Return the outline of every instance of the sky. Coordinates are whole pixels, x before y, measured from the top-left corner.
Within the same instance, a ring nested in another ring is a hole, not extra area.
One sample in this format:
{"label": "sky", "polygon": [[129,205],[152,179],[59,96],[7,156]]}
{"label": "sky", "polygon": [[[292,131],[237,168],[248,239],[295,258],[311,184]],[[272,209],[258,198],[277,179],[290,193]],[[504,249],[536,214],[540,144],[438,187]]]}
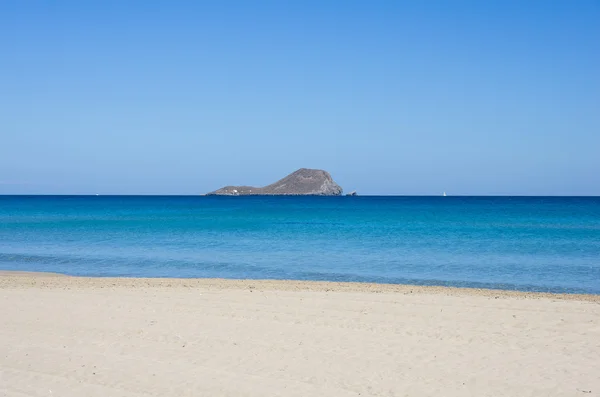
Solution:
{"label": "sky", "polygon": [[386,195],[465,195],[600,195],[600,0],[490,1],[309,1],[33,1],[7,0],[0,2],[0,194],[202,194],[228,184],[266,185],[301,167],[326,169],[346,191]]}

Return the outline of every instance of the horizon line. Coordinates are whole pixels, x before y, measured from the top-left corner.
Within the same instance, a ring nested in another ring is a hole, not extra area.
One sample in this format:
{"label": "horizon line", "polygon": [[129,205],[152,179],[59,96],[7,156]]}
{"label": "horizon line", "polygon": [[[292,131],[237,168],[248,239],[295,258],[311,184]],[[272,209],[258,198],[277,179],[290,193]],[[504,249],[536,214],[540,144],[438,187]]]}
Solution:
{"label": "horizon line", "polygon": [[452,197],[537,197],[542,198],[546,197],[593,198],[600,198],[600,195],[567,195],[563,194],[553,195],[506,194],[459,194],[443,196],[442,194],[435,195],[431,194],[359,194],[355,196],[348,196],[344,194],[340,195],[244,195],[238,196],[220,195],[198,194],[80,194],[62,193],[54,194],[32,193],[28,194],[12,193],[0,194],[0,197],[80,197],[233,197],[237,198],[244,197],[317,197],[325,198],[348,197],[439,197],[443,197],[447,198]]}

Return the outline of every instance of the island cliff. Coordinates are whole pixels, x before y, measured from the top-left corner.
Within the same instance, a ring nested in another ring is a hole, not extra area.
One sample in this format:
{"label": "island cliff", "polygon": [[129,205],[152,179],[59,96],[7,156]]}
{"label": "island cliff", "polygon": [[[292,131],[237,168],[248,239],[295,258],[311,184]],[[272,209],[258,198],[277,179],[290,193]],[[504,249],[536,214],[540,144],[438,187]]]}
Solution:
{"label": "island cliff", "polygon": [[264,187],[240,186],[227,186],[206,194],[209,195],[226,195],[231,196],[254,195],[308,195],[331,196],[337,196],[341,195],[343,190],[338,184],[334,182],[330,174],[323,170],[301,168],[282,179],[274,183]]}

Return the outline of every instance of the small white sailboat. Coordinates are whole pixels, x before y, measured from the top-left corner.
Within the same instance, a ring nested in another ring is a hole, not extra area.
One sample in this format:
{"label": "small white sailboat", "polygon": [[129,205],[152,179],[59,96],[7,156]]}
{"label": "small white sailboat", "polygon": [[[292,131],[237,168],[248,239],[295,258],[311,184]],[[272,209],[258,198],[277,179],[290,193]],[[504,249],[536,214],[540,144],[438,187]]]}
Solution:
{"label": "small white sailboat", "polygon": [[445,197],[447,196],[445,190],[443,193],[444,198]]}

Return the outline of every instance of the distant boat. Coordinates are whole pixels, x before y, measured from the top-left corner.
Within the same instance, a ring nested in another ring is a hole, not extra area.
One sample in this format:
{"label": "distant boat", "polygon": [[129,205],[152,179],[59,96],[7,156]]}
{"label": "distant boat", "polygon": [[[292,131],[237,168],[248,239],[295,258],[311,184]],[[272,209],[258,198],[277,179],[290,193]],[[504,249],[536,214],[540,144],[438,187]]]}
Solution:
{"label": "distant boat", "polygon": [[447,196],[445,191],[444,193],[443,191],[443,196],[446,197]]}

